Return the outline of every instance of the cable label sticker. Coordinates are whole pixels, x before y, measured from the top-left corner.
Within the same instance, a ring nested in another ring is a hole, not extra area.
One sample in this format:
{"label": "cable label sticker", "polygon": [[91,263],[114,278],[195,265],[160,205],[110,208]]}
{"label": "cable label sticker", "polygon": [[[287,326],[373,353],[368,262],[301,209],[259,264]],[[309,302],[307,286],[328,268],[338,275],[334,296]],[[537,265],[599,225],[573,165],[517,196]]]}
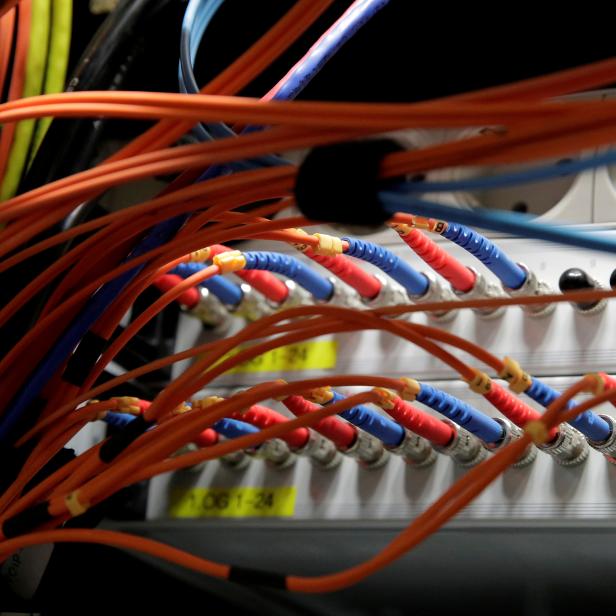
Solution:
{"label": "cable label sticker", "polygon": [[[275,372],[326,369],[336,368],[337,356],[337,340],[315,340],[283,346],[269,351],[237,365],[225,373],[227,374],[261,372]],[[224,358],[237,354],[239,350],[233,352]]]}
{"label": "cable label sticker", "polygon": [[297,490],[295,486],[286,486],[269,488],[251,487],[215,488],[193,488],[175,491],[172,495],[168,512],[170,518],[192,518],[215,517],[241,518],[248,517],[290,517],[294,515]]}

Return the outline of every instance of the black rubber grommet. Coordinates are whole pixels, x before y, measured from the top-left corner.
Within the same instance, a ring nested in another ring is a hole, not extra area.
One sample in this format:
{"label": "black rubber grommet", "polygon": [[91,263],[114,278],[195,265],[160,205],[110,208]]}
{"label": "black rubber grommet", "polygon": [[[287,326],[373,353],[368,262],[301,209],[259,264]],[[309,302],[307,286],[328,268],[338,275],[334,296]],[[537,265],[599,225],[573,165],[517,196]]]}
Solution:
{"label": "black rubber grommet", "polygon": [[402,146],[392,139],[374,139],[376,140],[353,141],[315,148],[307,156],[299,168],[295,186],[295,196],[298,207],[304,216],[314,221],[373,226],[385,223],[392,215],[382,206],[377,193],[393,180],[384,181],[379,178],[379,171],[382,159],[387,155],[405,150]]}

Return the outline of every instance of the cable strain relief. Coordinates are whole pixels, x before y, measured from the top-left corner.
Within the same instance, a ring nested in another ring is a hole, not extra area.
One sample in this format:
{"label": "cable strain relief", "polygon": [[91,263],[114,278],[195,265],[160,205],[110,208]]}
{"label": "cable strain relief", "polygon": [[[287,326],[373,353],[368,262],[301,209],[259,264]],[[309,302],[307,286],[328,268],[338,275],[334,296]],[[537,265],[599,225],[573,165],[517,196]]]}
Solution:
{"label": "cable strain relief", "polygon": [[209,261],[212,256],[212,251],[210,247],[205,247],[207,248],[202,248],[196,251],[191,252],[188,257],[188,262],[192,262],[201,263]]}

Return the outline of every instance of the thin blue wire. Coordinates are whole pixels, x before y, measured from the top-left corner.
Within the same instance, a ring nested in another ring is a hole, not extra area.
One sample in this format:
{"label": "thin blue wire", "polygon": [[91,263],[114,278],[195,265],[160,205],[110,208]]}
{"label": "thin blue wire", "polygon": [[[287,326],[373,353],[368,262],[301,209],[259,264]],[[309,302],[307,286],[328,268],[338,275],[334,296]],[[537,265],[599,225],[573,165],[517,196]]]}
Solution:
{"label": "thin blue wire", "polygon": [[[183,18],[180,43],[180,58],[178,70],[178,79],[181,93],[196,94],[200,91],[194,76],[193,67],[198,50],[205,31],[214,16],[222,4],[223,0],[190,0],[187,7]],[[234,136],[233,131],[224,124],[217,124],[205,125],[199,122],[193,129],[197,136],[202,140],[208,141],[213,139]]]}
{"label": "thin blue wire", "polygon": [[590,157],[577,160],[569,160],[561,163],[537,167],[519,172],[507,173],[486,177],[471,178],[453,181],[433,182],[411,182],[406,185],[405,192],[427,194],[442,192],[471,191],[503,188],[517,185],[550,180],[559,177],[564,177],[595,168],[616,163],[616,150]]}
{"label": "thin blue wire", "polygon": [[389,0],[367,0],[358,4],[349,13],[320,43],[306,58],[295,67],[292,73],[287,76],[287,80],[273,96],[273,100],[290,100],[296,97],[325,65],[334,54],[370,20],[389,3]]}
{"label": "thin blue wire", "polygon": [[596,232],[590,233],[565,227],[536,222],[535,218],[529,215],[482,208],[475,208],[470,210],[462,209],[416,198],[404,193],[404,185],[399,192],[383,191],[379,194],[383,207],[392,214],[401,212],[447,220],[511,235],[540,240],[560,244],[575,246],[586,249],[612,253],[616,253],[616,243],[614,239],[599,236]]}

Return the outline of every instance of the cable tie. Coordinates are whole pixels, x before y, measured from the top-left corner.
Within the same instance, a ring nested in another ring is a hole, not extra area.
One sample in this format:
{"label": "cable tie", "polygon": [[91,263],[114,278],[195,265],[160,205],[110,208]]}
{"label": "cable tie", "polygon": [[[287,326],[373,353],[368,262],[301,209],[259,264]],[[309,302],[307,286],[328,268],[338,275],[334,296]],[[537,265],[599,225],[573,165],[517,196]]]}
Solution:
{"label": "cable tie", "polygon": [[605,391],[605,381],[599,373],[595,372],[586,374],[584,378],[588,377],[592,377],[594,382],[588,386],[587,391],[589,391],[595,395],[599,395]]}
{"label": "cable tie", "polygon": [[188,412],[192,410],[193,407],[192,407],[185,403],[183,403],[175,407],[171,413],[171,414],[175,416],[183,414]]}
{"label": "cable tie", "polygon": [[189,256],[189,262],[197,262],[202,263],[211,259],[211,247],[206,247],[190,253]]}
{"label": "cable tie", "polygon": [[396,396],[393,392],[384,388],[379,387],[375,387],[372,391],[378,396],[377,404],[382,408],[386,410],[394,408],[394,401],[393,401]]}
{"label": "cable tie", "polygon": [[76,517],[86,512],[90,508],[90,503],[83,503],[79,498],[79,490],[74,490],[65,496],[64,502],[68,511],[71,515],[71,517]]}
{"label": "cable tie", "polygon": [[399,379],[402,383],[403,387],[400,393],[400,397],[404,400],[409,401],[414,401],[419,393],[421,389],[420,384],[415,380],[407,377],[403,377]]}
{"label": "cable tie", "polygon": [[487,394],[490,391],[492,382],[490,378],[486,373],[479,370],[475,370],[475,376],[471,379],[467,381],[470,389],[474,392],[483,395]]}
{"label": "cable tie", "polygon": [[[303,253],[304,252],[305,252],[312,247],[308,244],[293,242],[292,245],[299,251]],[[308,232],[301,228],[294,228],[292,230],[299,234],[307,236],[311,235]]]}
{"label": "cable tie", "polygon": [[219,269],[221,273],[232,273],[244,269],[246,266],[246,259],[242,252],[237,250],[217,254],[213,258],[213,262]]}
{"label": "cable tie", "polygon": [[204,410],[220,402],[224,401],[224,398],[217,396],[210,396],[197,400],[191,400],[192,408],[196,410]]}
{"label": "cable tie", "polygon": [[[288,393],[287,395],[279,396],[273,396],[272,399],[278,401],[283,401],[289,397]],[[273,382],[283,385],[289,384],[283,379],[277,379]]]}
{"label": "cable tie", "polygon": [[396,232],[402,237],[406,236],[411,232],[413,228],[410,224],[400,223],[392,222],[394,223],[388,223],[388,226]]}
{"label": "cable tie", "polygon": [[139,399],[135,397],[127,396],[123,396],[119,397],[114,397],[110,400],[117,402],[117,412],[129,413],[135,415],[141,414],[141,409],[139,405]]}
{"label": "cable tie", "polygon": [[525,392],[532,384],[532,379],[530,375],[522,369],[518,362],[509,357],[505,357],[503,362],[504,366],[503,370],[498,374],[499,378],[508,381],[510,389],[515,393],[519,394]]}
{"label": "cable tie", "polygon": [[419,216],[411,215],[411,223],[410,225],[399,223],[392,223],[392,228],[396,228],[393,225],[405,226],[427,231],[438,234],[444,233],[448,228],[448,224],[446,221]]}
{"label": "cable tie", "polygon": [[310,391],[306,396],[306,398],[314,402],[322,405],[328,403],[334,398],[334,394],[330,386],[323,386],[325,387],[316,388]]}
{"label": "cable tie", "polygon": [[343,249],[342,240],[338,237],[326,234],[316,233],[312,236],[317,238],[319,243],[316,247],[313,247],[313,252],[318,255],[329,256],[335,256],[343,253]]}
{"label": "cable tie", "polygon": [[546,443],[550,440],[550,432],[541,420],[530,420],[523,428],[525,433],[530,437],[534,444],[538,445],[542,445]]}

